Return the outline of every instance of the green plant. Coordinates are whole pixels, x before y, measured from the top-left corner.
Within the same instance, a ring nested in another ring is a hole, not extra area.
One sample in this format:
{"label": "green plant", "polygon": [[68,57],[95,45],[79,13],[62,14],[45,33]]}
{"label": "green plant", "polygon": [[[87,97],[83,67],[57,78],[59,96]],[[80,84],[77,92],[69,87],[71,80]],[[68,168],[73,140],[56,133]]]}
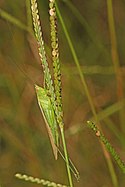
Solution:
{"label": "green plant", "polygon": [[43,68],[44,76],[44,88],[43,88],[36,86],[35,87],[37,94],[38,103],[39,103],[42,113],[44,117],[49,135],[51,142],[55,158],[57,159],[58,146],[58,128],[59,125],[64,150],[65,158],[67,169],[69,181],[69,183],[71,187],[73,186],[70,168],[69,164],[69,160],[67,151],[65,138],[64,133],[63,113],[62,109],[61,88],[61,80],[60,65],[59,60],[58,43],[56,27],[56,19],[55,2],[54,0],[50,0],[50,5],[49,3],[50,8],[49,12],[50,16],[51,36],[52,56],[53,61],[54,77],[54,87],[48,64],[44,47],[44,43],[40,24],[38,10],[37,5],[37,1],[35,0],[31,0],[31,5],[33,20],[34,28],[38,46],[39,54]]}
{"label": "green plant", "polygon": [[94,131],[96,135],[104,145],[108,151],[112,156],[124,174],[125,172],[125,164],[121,159],[120,157],[111,144],[110,144],[108,140],[104,135],[104,134],[101,133],[103,132],[99,132],[101,131],[97,128],[96,124],[90,121],[87,122],[89,128],[90,128]]}
{"label": "green plant", "polygon": [[[37,54],[37,47],[32,27],[32,18],[30,0],[26,0],[25,3],[18,1],[15,5],[8,0],[3,0],[0,9],[0,21],[1,27],[0,32],[1,36],[0,43],[1,50],[0,55],[0,67],[1,71],[0,76],[1,95],[0,102],[1,123],[0,128],[0,146],[2,153],[0,157],[1,165],[0,176],[2,186],[16,186],[24,184],[24,186],[30,186],[34,184],[17,181],[13,176],[15,172],[28,173],[33,176],[41,176],[49,181],[43,180],[20,174],[16,175],[18,178],[47,185],[58,185],[50,181],[59,181],[67,178],[67,174],[60,175],[59,170],[63,171],[63,163],[58,154],[62,154],[63,160],[67,163],[59,141],[61,138],[59,130],[61,125],[65,128],[65,136],[68,143],[68,149],[73,158],[78,157],[76,161],[81,174],[81,180],[73,186],[106,186],[123,187],[125,183],[124,172],[124,163],[120,157],[124,158],[125,136],[124,119],[125,104],[124,93],[124,78],[125,74],[124,61],[125,56],[124,53],[124,32],[125,28],[124,23],[124,3],[120,1],[114,1],[110,0],[104,1],[85,1],[81,3],[76,0],[73,1],[65,0],[56,1],[56,10],[54,1],[49,1],[49,9],[46,1],[38,1],[40,10],[41,8],[43,37],[45,41],[41,51],[43,56],[46,51],[43,70],[48,66],[44,74],[44,81],[40,81],[42,77],[40,71],[39,60]],[[41,116],[36,99],[34,89],[34,84],[41,85],[42,93],[45,97],[41,99],[37,96],[38,103],[42,102],[40,106],[50,137],[51,143],[54,148],[55,158],[59,158],[56,163],[51,156],[51,151],[47,149],[48,141],[45,136],[41,136],[41,129],[44,133]],[[95,132],[97,139],[89,134],[85,124],[88,119],[90,120],[88,126]],[[64,127],[63,120],[62,99],[60,87],[63,89],[63,105],[66,123]],[[68,157],[70,171],[76,175],[77,171]],[[59,26],[57,30],[56,12],[57,13]],[[50,18],[50,31],[47,25]],[[117,166],[117,163],[123,171],[123,174]],[[116,165],[112,160],[113,156],[116,161]],[[101,142],[101,150],[98,143]],[[22,138],[26,143],[23,145]],[[49,47],[51,42],[51,53]],[[61,78],[63,82],[63,87],[61,84]],[[51,107],[52,112],[48,113]],[[5,166],[8,169],[4,171]],[[61,54],[58,53],[60,48]],[[61,75],[60,72],[60,64],[61,66]],[[45,74],[48,70],[49,74]],[[91,121],[95,121],[94,125]],[[47,105],[44,104],[47,100]],[[58,36],[60,42],[58,43]]]}
{"label": "green plant", "polygon": [[17,177],[19,179],[31,182],[31,183],[42,184],[43,186],[58,187],[68,187],[68,186],[60,184],[57,184],[57,183],[42,179],[31,177],[33,176],[28,176],[24,174],[23,175],[21,174],[16,174],[15,177]]}

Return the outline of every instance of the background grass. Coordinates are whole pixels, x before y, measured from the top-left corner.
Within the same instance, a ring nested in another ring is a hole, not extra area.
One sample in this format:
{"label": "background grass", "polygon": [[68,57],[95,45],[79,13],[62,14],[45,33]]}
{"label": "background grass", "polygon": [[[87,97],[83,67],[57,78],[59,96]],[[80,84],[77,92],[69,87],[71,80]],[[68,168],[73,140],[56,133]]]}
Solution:
{"label": "background grass", "polygon": [[[56,163],[54,159],[43,119],[38,106],[34,88],[34,83],[41,84],[43,82],[42,77],[42,71],[37,53],[36,43],[32,35],[30,16],[27,18],[28,6],[24,0],[22,1],[2,0],[0,4],[0,97],[0,183],[2,187],[7,186],[38,186],[15,179],[14,175],[18,172],[26,173],[35,177],[47,179],[61,183],[67,183],[67,178],[64,161],[60,158]],[[60,1],[59,7],[79,61],[82,73],[83,72],[103,130],[106,136],[116,149],[121,157],[125,160],[125,120],[124,113],[125,109],[124,92],[124,85],[120,85],[123,94],[120,98],[118,97],[119,89],[117,79],[118,74],[114,69],[111,49],[114,47],[111,41],[111,29],[109,26],[107,8],[107,1],[102,1],[95,0],[82,2],[79,0],[75,1]],[[74,186],[99,187],[111,187],[113,186],[109,171],[99,143],[96,138],[86,126],[86,121],[93,117],[89,103],[83,87],[65,35],[59,21],[58,27],[60,50],[60,59],[62,68],[63,98],[64,118],[66,126],[67,143],[70,156],[75,163],[80,173],[81,178],[78,184],[74,178]],[[113,8],[117,46],[116,50],[119,60],[121,75],[124,84],[125,72],[124,64],[125,58],[124,48],[125,44],[125,26],[124,22],[125,18],[125,5],[123,1],[113,1]],[[44,38],[49,61],[51,64],[50,51],[50,45],[48,5],[48,1],[38,1]],[[125,177],[115,163],[113,162],[118,182],[119,187],[125,186]],[[18,23],[14,20],[2,12],[2,9],[18,20]]]}

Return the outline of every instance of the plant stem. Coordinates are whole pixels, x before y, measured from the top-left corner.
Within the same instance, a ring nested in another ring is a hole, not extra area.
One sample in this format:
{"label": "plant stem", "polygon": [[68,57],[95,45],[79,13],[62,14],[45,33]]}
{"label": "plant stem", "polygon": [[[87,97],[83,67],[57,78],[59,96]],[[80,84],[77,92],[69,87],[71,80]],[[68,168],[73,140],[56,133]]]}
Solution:
{"label": "plant stem", "polygon": [[26,0],[26,7],[27,19],[27,23],[29,29],[30,27],[31,31],[33,29],[32,18],[31,8],[31,4],[30,0]]}
{"label": "plant stem", "polygon": [[106,61],[109,62],[109,54],[107,50],[101,42],[98,35],[97,34],[88,23],[87,21],[80,12],[77,8],[72,1],[66,0],[62,0],[62,2],[64,2],[67,6],[69,9],[69,11],[71,11],[78,21],[83,27],[87,32],[89,36],[95,45],[99,50],[100,51],[104,53],[105,55]]}
{"label": "plant stem", "polygon": [[20,28],[32,34],[32,30],[24,24],[19,20],[8,13],[0,8],[0,17],[1,17],[6,20]]}
{"label": "plant stem", "polygon": [[[66,37],[71,51],[72,55],[74,59],[74,61],[77,67],[80,78],[84,89],[90,105],[94,118],[97,123],[97,127],[99,123],[99,120],[97,114],[96,109],[94,105],[93,99],[89,91],[88,85],[87,84],[83,73],[82,73],[78,58],[73,45],[70,37],[64,22],[63,17],[62,17],[59,9],[57,4],[56,3],[56,7],[57,13],[59,18],[64,31]],[[103,147],[102,147],[103,153],[107,162],[108,168],[110,172],[111,176],[112,179],[115,175],[113,175],[112,171],[113,168],[114,174],[115,172],[110,156],[109,158],[109,154],[104,147],[104,150]],[[110,167],[112,164],[112,169]],[[110,166],[109,164],[110,161]],[[113,179],[112,181],[114,182]],[[100,145],[102,146],[102,144]],[[117,178],[116,179],[117,181]]]}
{"label": "plant stem", "polygon": [[[112,0],[107,0],[107,13],[108,17],[109,31],[110,35],[111,49],[112,62],[113,64],[116,77],[117,91],[117,95],[118,101],[124,98],[123,79],[120,67],[120,61],[118,51],[117,41],[116,34],[115,23],[113,11],[113,5]],[[124,109],[122,110],[120,110],[119,115],[120,122],[122,131],[125,133],[124,124],[124,113],[125,113]]]}
{"label": "plant stem", "polygon": [[60,127],[61,134],[62,140],[64,151],[64,152],[66,163],[67,170],[68,176],[70,187],[73,187],[72,178],[70,169],[69,165],[69,161],[68,156],[66,144],[64,132],[64,128],[62,127]]}

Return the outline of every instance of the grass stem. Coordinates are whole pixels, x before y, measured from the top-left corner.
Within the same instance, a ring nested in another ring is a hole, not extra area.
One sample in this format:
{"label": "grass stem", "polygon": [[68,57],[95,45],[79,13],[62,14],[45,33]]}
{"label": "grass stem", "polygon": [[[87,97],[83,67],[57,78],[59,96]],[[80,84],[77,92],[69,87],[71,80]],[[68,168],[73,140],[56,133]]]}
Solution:
{"label": "grass stem", "polygon": [[[117,94],[117,95],[118,100],[120,100],[124,98],[123,81],[122,75],[120,67],[120,63],[118,51],[117,41],[116,34],[115,23],[113,11],[113,5],[112,0],[107,0],[107,9],[108,19],[109,29],[111,45],[111,50],[112,62],[113,64],[116,77]],[[120,110],[119,115],[120,122],[121,126],[123,132],[125,133],[124,126],[124,111],[125,113],[124,109],[122,110]]]}
{"label": "grass stem", "polygon": [[[59,18],[63,29],[67,40],[71,51],[72,55],[74,59],[74,61],[77,67],[81,81],[87,97],[92,111],[94,118],[97,124],[99,124],[98,116],[97,115],[93,100],[89,91],[84,75],[81,70],[81,69],[78,58],[73,45],[71,39],[69,35],[66,27],[60,12],[57,4],[56,3],[56,7],[57,13]],[[112,164],[112,167],[115,174],[115,171],[111,160],[109,156],[107,158],[108,153],[109,154],[106,150],[102,145],[103,144],[101,144],[104,155],[107,162],[108,168],[110,172],[111,176],[112,179],[115,176],[117,175],[112,175],[114,174],[110,171],[112,171],[110,167]],[[113,179],[112,180],[112,182],[114,182]],[[109,164],[110,161],[110,166]],[[117,181],[117,176],[116,179]]]}
{"label": "grass stem", "polygon": [[8,13],[0,8],[0,17],[1,17],[13,24],[22,29],[32,34],[32,32],[31,28],[30,28],[23,23],[19,20]]}
{"label": "grass stem", "polygon": [[67,170],[68,176],[70,187],[73,187],[73,185],[71,173],[69,165],[69,161],[68,156],[66,144],[64,132],[64,128],[62,127],[60,128],[62,140],[64,151],[64,152],[66,163]]}

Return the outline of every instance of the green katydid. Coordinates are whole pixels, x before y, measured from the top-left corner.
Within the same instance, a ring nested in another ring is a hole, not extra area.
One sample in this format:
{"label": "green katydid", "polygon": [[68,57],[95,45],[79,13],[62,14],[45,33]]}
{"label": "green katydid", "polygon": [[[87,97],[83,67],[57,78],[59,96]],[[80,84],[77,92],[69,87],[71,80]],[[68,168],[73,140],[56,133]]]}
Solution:
{"label": "green katydid", "polygon": [[[48,95],[47,96],[47,92],[45,88],[40,87],[37,85],[35,85],[35,88],[37,96],[38,103],[44,118],[46,125],[46,126],[49,136],[53,151],[55,159],[57,159],[58,153],[59,152],[63,159],[66,161],[65,158],[61,152],[58,147],[59,143],[58,141],[59,137],[58,130],[58,126],[55,115],[53,107],[51,103],[51,101]],[[71,166],[69,166],[71,170],[77,179],[78,181],[79,179],[79,174],[77,170],[71,160],[69,158],[70,165]]]}
{"label": "green katydid", "polygon": [[54,110],[49,97],[47,94],[47,92],[45,88],[40,87],[36,85],[35,86],[37,97],[38,103],[40,107],[42,113],[46,124],[46,126],[49,136],[53,151],[55,159],[57,159],[58,153],[58,137],[59,139],[58,130],[57,122],[56,120]]}
{"label": "green katydid", "polygon": [[[50,98],[47,94],[47,90],[44,88],[40,87],[36,85],[35,84],[35,88],[37,95],[37,99],[42,113],[45,120],[46,125],[52,147],[55,158],[56,159],[57,159],[58,153],[59,151],[59,153],[64,160],[66,162],[65,158],[61,151],[60,152],[58,138],[59,138],[58,131],[58,126],[55,115],[53,107],[51,103]],[[77,170],[71,160],[69,159],[70,164],[69,166],[75,177],[79,180],[79,174]],[[29,77],[27,75],[25,71],[19,66],[18,66],[16,62],[12,61],[22,73],[23,74],[27,77],[31,84],[34,84],[33,80]]]}

